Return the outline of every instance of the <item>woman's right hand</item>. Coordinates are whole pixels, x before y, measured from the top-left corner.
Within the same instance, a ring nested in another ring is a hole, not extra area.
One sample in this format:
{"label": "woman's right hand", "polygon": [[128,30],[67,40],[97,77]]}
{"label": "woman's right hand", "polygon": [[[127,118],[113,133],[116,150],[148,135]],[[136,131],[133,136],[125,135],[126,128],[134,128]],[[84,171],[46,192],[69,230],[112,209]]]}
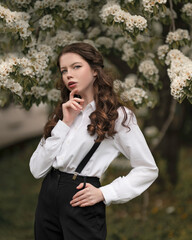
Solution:
{"label": "woman's right hand", "polygon": [[81,99],[73,96],[76,94],[77,94],[77,89],[75,89],[71,91],[69,97],[69,101],[66,101],[68,102],[62,104],[63,117],[62,121],[68,125],[69,126],[71,126],[73,122],[82,109],[83,107],[84,99]]}

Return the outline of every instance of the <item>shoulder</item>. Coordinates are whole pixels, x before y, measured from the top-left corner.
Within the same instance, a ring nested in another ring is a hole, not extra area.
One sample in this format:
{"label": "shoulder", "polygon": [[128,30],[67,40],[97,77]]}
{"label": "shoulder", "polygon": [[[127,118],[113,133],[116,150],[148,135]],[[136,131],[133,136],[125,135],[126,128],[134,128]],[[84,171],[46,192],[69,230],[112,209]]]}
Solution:
{"label": "shoulder", "polygon": [[116,120],[116,129],[118,132],[119,128],[125,128],[122,125],[123,121],[125,123],[123,124],[129,127],[134,124],[138,125],[137,124],[137,120],[135,115],[134,112],[125,106],[121,106],[117,109],[118,113],[118,118]]}

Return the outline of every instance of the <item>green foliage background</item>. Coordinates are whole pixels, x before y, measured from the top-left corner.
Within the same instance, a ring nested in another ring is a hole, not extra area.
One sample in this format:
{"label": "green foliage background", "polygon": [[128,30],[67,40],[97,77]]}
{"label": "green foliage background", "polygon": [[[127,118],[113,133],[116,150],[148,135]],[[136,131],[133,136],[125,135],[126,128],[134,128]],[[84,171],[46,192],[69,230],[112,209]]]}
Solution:
{"label": "green foliage background", "polygon": [[[191,240],[192,228],[191,229],[192,211],[192,195],[191,188],[192,182],[191,175],[192,161],[191,163],[192,148],[183,148],[180,152],[180,157],[182,160],[179,165],[180,181],[174,189],[167,182],[166,165],[164,160],[160,159],[157,163],[160,170],[160,175],[156,182],[148,189],[149,197],[149,204],[147,208],[147,219],[143,220],[143,202],[144,194],[125,204],[114,204],[107,207],[108,240]],[[33,178],[29,170],[29,160],[39,141],[39,137],[0,151],[1,158],[0,165],[1,172],[0,191],[0,240],[30,240],[34,239],[33,234],[33,225],[35,208],[42,180],[37,180]],[[108,169],[102,184],[106,184],[119,175],[125,174],[128,171],[124,169],[118,170],[112,166]],[[167,213],[169,207],[172,207],[172,213]]]}

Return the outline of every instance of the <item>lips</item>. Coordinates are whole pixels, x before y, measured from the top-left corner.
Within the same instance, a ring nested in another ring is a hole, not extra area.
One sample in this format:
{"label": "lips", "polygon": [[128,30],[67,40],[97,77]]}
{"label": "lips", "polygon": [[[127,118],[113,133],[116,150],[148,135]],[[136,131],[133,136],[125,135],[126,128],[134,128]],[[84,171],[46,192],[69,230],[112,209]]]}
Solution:
{"label": "lips", "polygon": [[75,86],[77,83],[78,82],[70,81],[68,84],[69,87],[75,87]]}

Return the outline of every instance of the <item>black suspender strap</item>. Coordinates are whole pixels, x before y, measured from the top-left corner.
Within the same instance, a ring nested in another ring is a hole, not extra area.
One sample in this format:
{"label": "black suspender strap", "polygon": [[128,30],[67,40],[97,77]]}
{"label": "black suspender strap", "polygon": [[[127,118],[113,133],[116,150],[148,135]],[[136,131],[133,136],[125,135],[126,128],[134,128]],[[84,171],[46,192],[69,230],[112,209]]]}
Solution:
{"label": "black suspender strap", "polygon": [[91,149],[90,150],[87,154],[79,164],[77,167],[73,176],[73,180],[75,180],[77,176],[82,170],[88,162],[89,160],[92,156],[96,150],[99,146],[101,142],[95,142]]}

